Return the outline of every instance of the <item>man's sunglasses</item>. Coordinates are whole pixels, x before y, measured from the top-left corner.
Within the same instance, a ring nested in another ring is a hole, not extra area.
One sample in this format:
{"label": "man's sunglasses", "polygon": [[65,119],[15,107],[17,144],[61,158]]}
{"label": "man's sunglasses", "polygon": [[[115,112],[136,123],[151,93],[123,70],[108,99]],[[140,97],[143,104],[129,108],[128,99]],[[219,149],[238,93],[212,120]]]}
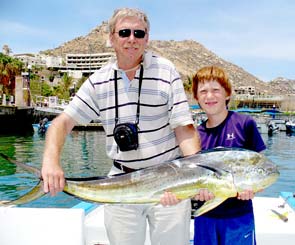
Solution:
{"label": "man's sunglasses", "polygon": [[141,39],[145,37],[146,32],[144,30],[140,30],[136,29],[136,30],[127,29],[124,29],[120,30],[117,32],[120,37],[123,38],[129,37],[131,35],[131,31],[133,31],[133,34],[135,38],[137,38]]}

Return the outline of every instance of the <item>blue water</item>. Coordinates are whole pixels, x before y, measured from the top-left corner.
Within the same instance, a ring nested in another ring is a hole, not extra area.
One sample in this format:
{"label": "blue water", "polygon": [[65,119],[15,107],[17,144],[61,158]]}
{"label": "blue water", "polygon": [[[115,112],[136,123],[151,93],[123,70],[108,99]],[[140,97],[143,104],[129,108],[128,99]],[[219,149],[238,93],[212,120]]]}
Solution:
{"label": "blue water", "polygon": [[[111,166],[111,160],[106,157],[105,150],[105,134],[101,131],[74,131],[68,137],[62,155],[62,164],[67,177],[76,177],[99,176],[106,175]],[[285,132],[281,132],[270,137],[266,134],[262,135],[267,147],[265,155],[275,162],[279,166],[280,176],[277,182],[258,195],[262,196],[277,197],[281,191],[286,191],[295,192],[295,136],[288,136]],[[36,135],[23,137],[9,136],[0,136],[0,152],[1,152],[21,162],[40,168],[44,143],[44,137]],[[17,198],[25,193],[38,182],[35,176],[10,164],[5,160],[0,157],[0,200],[11,200]],[[54,197],[47,195],[35,201],[21,206],[32,207],[70,207],[78,203],[79,200],[63,193],[61,193]]]}
{"label": "blue water", "polygon": [[269,196],[274,197],[278,196],[280,191],[286,191],[294,193],[295,191],[295,135],[288,135],[284,132],[282,132],[269,136],[266,134],[262,134],[264,141],[267,146],[267,148],[264,154],[275,163],[279,166],[280,176],[277,182],[262,192],[259,196]]}
{"label": "blue water", "polygon": [[[73,131],[67,138],[62,155],[61,160],[65,173],[67,177],[74,177],[103,176],[107,174],[111,166],[112,162],[107,157],[105,151],[105,134],[101,131]],[[0,151],[10,157],[15,159],[20,162],[24,162],[37,168],[41,168],[42,155],[45,141],[43,136],[39,136],[37,133],[32,136],[25,137],[7,136],[0,136]],[[12,200],[17,198],[25,193],[36,184],[38,180],[34,175],[27,172],[8,163],[7,161],[0,157],[0,200]],[[61,193],[54,197],[48,195],[28,204],[22,205],[28,207],[71,207],[80,201],[63,193]]]}

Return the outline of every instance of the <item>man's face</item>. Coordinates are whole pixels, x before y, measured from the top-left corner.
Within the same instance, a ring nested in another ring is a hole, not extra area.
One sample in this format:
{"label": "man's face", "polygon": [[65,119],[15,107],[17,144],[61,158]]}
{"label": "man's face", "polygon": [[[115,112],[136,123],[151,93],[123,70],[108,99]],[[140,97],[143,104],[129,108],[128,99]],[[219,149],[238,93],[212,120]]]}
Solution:
{"label": "man's face", "polygon": [[[136,65],[140,63],[143,54],[148,42],[148,34],[146,31],[146,26],[144,22],[135,17],[126,17],[119,20],[115,27],[114,33],[110,34],[110,40],[114,49],[116,53],[119,67],[123,69],[131,68],[130,66]],[[144,37],[140,38],[136,37],[138,33],[134,34],[134,30],[139,30],[139,32],[144,31],[146,32]],[[118,35],[120,30],[122,34],[122,29],[126,37]],[[131,29],[130,36],[126,36],[126,33],[130,32]]]}

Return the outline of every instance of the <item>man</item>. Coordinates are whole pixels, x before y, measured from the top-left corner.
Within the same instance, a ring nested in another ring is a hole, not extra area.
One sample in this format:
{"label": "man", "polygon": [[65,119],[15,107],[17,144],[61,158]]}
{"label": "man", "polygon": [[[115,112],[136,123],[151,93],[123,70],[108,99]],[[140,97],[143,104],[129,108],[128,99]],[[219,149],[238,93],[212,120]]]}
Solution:
{"label": "man", "polygon": [[[109,22],[109,39],[116,53],[116,57],[86,80],[69,105],[60,116],[53,121],[47,134],[42,169],[42,175],[44,182],[44,190],[54,195],[63,189],[65,183],[64,174],[60,164],[60,155],[66,136],[72,129],[76,123],[87,123],[99,116],[106,133],[106,150],[109,157],[115,161],[109,175],[133,171],[137,169],[161,163],[179,157],[193,154],[200,151],[199,138],[194,128],[182,82],[173,64],[167,60],[145,51],[149,38],[150,25],[147,16],[140,10],[124,8],[115,11]],[[189,243],[190,205],[190,200],[178,201],[175,196],[168,192],[163,195],[160,205],[105,205],[105,224],[111,245],[117,245],[144,244],[146,231],[146,222],[148,219],[152,244],[184,245]]]}

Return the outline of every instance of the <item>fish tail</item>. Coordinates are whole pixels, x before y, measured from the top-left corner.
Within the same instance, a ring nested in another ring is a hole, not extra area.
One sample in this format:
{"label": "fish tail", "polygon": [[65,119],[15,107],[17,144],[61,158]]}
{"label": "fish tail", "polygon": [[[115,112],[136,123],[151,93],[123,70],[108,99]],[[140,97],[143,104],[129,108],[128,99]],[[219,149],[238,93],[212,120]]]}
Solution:
{"label": "fish tail", "polygon": [[46,194],[43,190],[43,182],[41,179],[41,174],[40,170],[36,168],[15,160],[0,152],[0,156],[6,160],[10,163],[22,168],[34,174],[40,179],[37,185],[30,190],[30,191],[17,199],[10,201],[6,201],[0,200],[0,206],[11,206],[18,205],[30,202],[39,198],[44,195]]}
{"label": "fish tail", "polygon": [[41,197],[46,194],[43,190],[43,183],[42,181],[38,181],[40,182],[27,193],[14,200],[10,201],[6,201],[0,200],[0,206],[13,206],[22,204],[30,202],[35,200]]}

